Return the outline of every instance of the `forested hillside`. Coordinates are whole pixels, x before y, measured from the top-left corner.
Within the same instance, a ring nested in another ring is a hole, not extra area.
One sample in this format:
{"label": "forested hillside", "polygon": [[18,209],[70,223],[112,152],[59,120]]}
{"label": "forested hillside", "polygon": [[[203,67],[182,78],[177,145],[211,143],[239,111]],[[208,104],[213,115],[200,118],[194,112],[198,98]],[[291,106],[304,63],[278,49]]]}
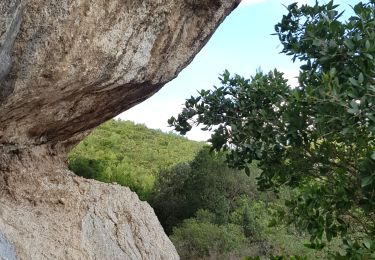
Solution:
{"label": "forested hillside", "polygon": [[225,163],[226,153],[210,152],[210,148],[202,143],[192,141],[172,133],[168,134],[126,121],[111,120],[96,129],[69,154],[69,167],[78,175],[107,182],[115,182],[129,187],[142,198],[149,201],[165,230],[175,245],[182,259],[217,259],[240,258],[246,256],[266,256],[283,254],[288,255],[307,255],[313,258],[317,256],[313,251],[304,247],[302,241],[307,239],[291,229],[280,225],[268,227],[272,220],[272,212],[283,206],[281,201],[289,196],[287,190],[280,193],[282,200],[278,200],[274,193],[261,193],[257,190],[255,178],[261,173],[255,165],[250,166],[250,177],[243,171],[229,168]]}
{"label": "forested hillside", "polygon": [[147,199],[148,195],[152,188],[157,174],[160,170],[169,168],[181,162],[185,162],[193,159],[195,155],[202,147],[203,143],[195,142],[174,134],[166,134],[158,130],[149,129],[143,125],[138,125],[128,121],[124,121],[110,120],[96,129],[78,145],[73,150],[69,155],[69,166],[71,170],[77,174],[86,178],[92,178],[106,182],[113,182],[130,187],[133,191],[137,192],[141,199]]}

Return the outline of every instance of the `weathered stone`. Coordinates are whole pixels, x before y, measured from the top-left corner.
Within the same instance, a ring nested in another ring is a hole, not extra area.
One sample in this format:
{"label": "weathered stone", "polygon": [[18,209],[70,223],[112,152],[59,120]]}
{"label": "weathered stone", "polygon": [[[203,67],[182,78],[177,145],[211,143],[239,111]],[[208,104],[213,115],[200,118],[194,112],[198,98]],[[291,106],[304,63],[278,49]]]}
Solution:
{"label": "weathered stone", "polygon": [[[0,83],[9,72],[11,68],[11,60],[10,55],[13,44],[19,30],[21,19],[21,12],[22,10],[20,0],[16,1],[5,2],[1,7],[2,9],[0,12],[2,15],[0,18]],[[10,84],[4,84],[4,86],[0,88],[0,104],[3,99],[10,94],[10,88],[5,88]]]}
{"label": "weathered stone", "polygon": [[[22,23],[11,53],[13,65],[10,72],[0,83],[0,89],[12,89],[12,94],[8,93],[2,101],[0,113],[0,142],[27,144],[32,145],[65,141],[77,134],[90,129],[149,97],[180,72],[208,40],[216,27],[235,6],[235,0],[216,0],[204,1],[200,4],[190,0],[146,0],[142,1],[122,0],[109,1],[105,0],[30,0],[23,2]],[[10,44],[14,33],[10,17],[4,38],[11,37],[7,40]],[[1,1],[0,10],[6,9],[9,1]],[[14,10],[11,17],[18,17]]]}
{"label": "weathered stone", "polygon": [[163,231],[151,208],[145,203],[139,201],[136,195],[125,188],[82,179],[73,175],[66,168],[66,152],[94,127],[151,96],[181,71],[204,45],[220,23],[238,4],[240,0],[142,0],[5,0],[0,2],[0,248],[6,250],[2,257],[25,259],[178,259],[177,253]]}
{"label": "weathered stone", "polygon": [[5,239],[4,235],[0,232],[0,259],[12,260],[16,260],[16,254],[14,246],[10,244],[10,242]]}
{"label": "weathered stone", "polygon": [[[8,154],[8,160],[15,160],[11,174],[2,174],[0,181],[0,251],[0,255],[5,259],[12,259],[13,255],[20,259],[144,259],[178,259],[177,253],[159,223],[152,208],[145,202],[141,202],[135,193],[124,187],[102,183],[77,177],[66,169],[64,161],[59,156],[44,157],[52,151],[46,151],[47,146],[41,146],[32,151],[26,149]],[[27,165],[27,171],[18,171],[17,163]]]}

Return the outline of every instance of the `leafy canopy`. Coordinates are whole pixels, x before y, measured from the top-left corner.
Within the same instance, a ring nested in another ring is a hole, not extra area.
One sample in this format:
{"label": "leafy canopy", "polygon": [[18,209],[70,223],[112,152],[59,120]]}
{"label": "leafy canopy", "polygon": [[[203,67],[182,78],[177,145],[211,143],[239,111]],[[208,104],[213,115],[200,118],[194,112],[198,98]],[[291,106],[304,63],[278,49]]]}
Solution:
{"label": "leafy canopy", "polygon": [[292,4],[287,7],[288,12],[275,27],[276,32],[283,47],[282,52],[303,63],[300,70],[298,87],[294,88],[289,87],[282,73],[275,70],[268,73],[259,72],[253,77],[246,79],[238,75],[231,76],[227,70],[220,76],[221,86],[213,89],[200,91],[199,96],[188,99],[183,110],[176,118],[172,117],[168,122],[179,132],[184,134],[191,129],[193,125],[203,125],[203,130],[213,130],[210,141],[214,150],[228,150],[227,162],[233,167],[248,169],[248,165],[255,160],[259,162],[259,167],[262,171],[258,181],[259,188],[263,190],[272,189],[277,191],[279,187],[285,185],[297,189],[297,195],[287,203],[289,210],[278,215],[307,231],[311,236],[311,243],[307,246],[318,249],[324,247],[324,241],[340,236],[347,250],[347,257],[353,257],[360,251],[361,255],[374,256],[375,248],[375,144],[375,0],[365,3],[359,3],[353,7],[355,14],[345,22],[340,21],[341,14],[336,10],[337,6],[331,1],[327,4],[311,6]]}

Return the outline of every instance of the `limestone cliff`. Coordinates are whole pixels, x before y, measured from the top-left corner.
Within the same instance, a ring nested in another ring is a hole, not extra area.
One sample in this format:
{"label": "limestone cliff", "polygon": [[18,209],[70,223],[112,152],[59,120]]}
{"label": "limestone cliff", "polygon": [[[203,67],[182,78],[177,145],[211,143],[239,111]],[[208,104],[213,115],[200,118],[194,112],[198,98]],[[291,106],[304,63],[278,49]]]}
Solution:
{"label": "limestone cliff", "polygon": [[0,4],[0,258],[9,259],[179,259],[175,249],[163,231],[152,209],[126,188],[82,179],[69,172],[66,165],[66,153],[94,127],[151,96],[181,71],[204,45],[221,22],[238,4],[239,0],[22,0],[2,0]]}

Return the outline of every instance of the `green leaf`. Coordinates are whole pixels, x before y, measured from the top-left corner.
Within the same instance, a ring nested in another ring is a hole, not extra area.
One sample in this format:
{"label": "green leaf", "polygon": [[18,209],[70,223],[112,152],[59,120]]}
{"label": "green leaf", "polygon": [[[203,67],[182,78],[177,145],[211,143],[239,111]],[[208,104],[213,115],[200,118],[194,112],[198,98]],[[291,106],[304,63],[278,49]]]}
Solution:
{"label": "green leaf", "polygon": [[357,114],[359,110],[357,109],[359,108],[349,108],[351,109],[347,109],[347,112],[351,114]]}
{"label": "green leaf", "polygon": [[336,75],[337,71],[335,67],[332,67],[330,70],[330,76],[333,77]]}
{"label": "green leaf", "polygon": [[372,55],[368,53],[363,53],[364,56],[371,60],[375,59],[374,58],[373,55]]}
{"label": "green leaf", "polygon": [[344,41],[344,43],[348,48],[352,50],[353,48],[354,50],[354,46],[355,46],[352,40],[348,39]]}
{"label": "green leaf", "polygon": [[371,249],[371,240],[370,242],[367,238],[363,243],[363,244],[367,249]]}
{"label": "green leaf", "polygon": [[247,176],[250,176],[250,168],[247,166],[245,166],[245,172]]}
{"label": "green leaf", "polygon": [[349,78],[349,82],[355,86],[359,87],[359,85],[357,81],[358,80],[356,80],[353,78]]}
{"label": "green leaf", "polygon": [[375,161],[375,152],[374,150],[371,156],[371,159]]}
{"label": "green leaf", "polygon": [[361,183],[361,187],[365,187],[373,183],[374,179],[375,179],[375,175],[369,175],[371,176],[367,176],[363,178],[362,177]]}
{"label": "green leaf", "polygon": [[366,40],[365,46],[367,51],[370,49],[371,45],[369,40]]}
{"label": "green leaf", "polygon": [[358,79],[358,83],[361,84],[362,84],[364,80],[364,76],[363,73],[360,73]]}

